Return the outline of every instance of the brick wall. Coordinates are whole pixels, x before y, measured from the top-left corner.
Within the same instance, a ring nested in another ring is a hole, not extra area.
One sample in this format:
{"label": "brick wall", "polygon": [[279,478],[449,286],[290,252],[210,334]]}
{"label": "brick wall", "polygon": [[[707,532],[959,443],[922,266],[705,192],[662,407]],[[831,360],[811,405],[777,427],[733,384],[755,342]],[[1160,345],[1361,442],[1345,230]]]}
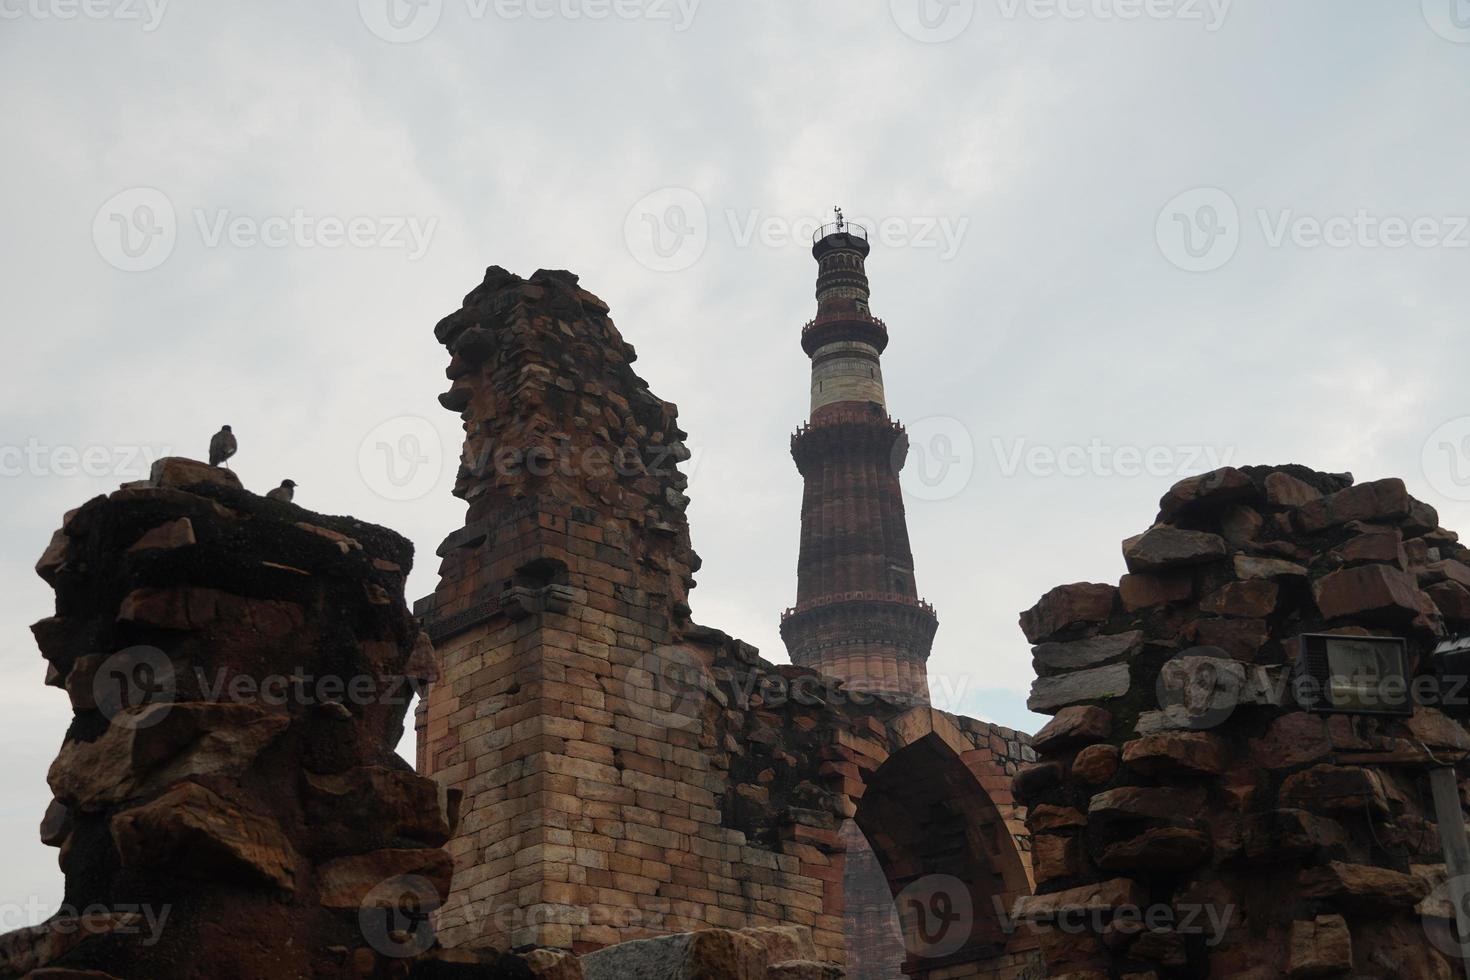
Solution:
{"label": "brick wall", "polygon": [[[687,597],[699,560],[690,547],[679,461],[686,457],[674,407],[654,397],[630,367],[634,354],[606,316],[607,308],[566,273],[539,272],[528,281],[491,268],[484,283],[435,331],[453,354],[444,404],[464,418],[467,444],[454,491],[468,502],[465,525],[439,547],[441,587],[416,608],[437,646],[437,674],[421,716],[421,767],[461,797],[451,897],[439,915],[439,934],[446,945],[553,946],[577,950],[701,927],[807,925],[824,959],[844,957],[842,821],[865,827],[893,892],[958,866],[966,898],[979,912],[966,927],[962,951],[932,958],[910,941],[910,969],[920,976],[951,976],[965,956],[994,964],[1029,952],[999,929],[990,900],[1030,891],[1023,814],[1008,794],[1011,776],[1030,753],[1023,736],[995,726],[851,692],[816,672],[766,663],[747,644],[692,622]],[[942,828],[964,858],[914,847],[925,828]],[[930,800],[930,811],[912,814],[901,804],[906,796]]]}

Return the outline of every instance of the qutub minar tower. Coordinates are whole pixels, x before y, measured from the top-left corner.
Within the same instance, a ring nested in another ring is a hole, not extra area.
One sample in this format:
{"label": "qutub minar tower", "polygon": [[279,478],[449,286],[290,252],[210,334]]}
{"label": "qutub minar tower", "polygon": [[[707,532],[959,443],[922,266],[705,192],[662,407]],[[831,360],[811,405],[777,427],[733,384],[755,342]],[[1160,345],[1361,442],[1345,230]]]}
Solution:
{"label": "qutub minar tower", "polygon": [[887,414],[880,360],[888,339],[885,323],[871,314],[865,261],[870,249],[865,228],[846,222],[838,208],[836,222],[817,231],[812,252],[819,266],[816,284],[817,316],[802,329],[802,346],[812,361],[810,421],[792,436],[791,451],[804,482],[796,605],[783,614],[780,631],[793,663],[845,681],[851,688],[913,703],[929,703],[926,667],[938,621],[932,607],[918,597],[899,476],[908,448],[906,431]]}

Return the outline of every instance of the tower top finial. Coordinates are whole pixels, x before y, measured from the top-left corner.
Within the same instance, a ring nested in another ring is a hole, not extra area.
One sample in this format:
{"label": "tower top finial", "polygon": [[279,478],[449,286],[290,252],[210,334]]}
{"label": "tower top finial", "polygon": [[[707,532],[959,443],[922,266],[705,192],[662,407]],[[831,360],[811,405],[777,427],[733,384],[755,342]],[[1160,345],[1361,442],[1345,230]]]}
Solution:
{"label": "tower top finial", "polygon": [[835,220],[822,225],[813,233],[814,256],[820,258],[819,252],[826,248],[856,249],[866,255],[868,251],[868,230],[862,225],[848,221],[841,205],[832,207]]}

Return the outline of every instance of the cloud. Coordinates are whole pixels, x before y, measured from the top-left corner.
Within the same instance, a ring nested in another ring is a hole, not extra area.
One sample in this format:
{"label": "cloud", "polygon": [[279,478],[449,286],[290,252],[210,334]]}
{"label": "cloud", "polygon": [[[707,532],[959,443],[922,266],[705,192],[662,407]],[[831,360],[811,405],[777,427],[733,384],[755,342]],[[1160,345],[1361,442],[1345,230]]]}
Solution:
{"label": "cloud", "polygon": [[[295,478],[303,505],[392,525],[419,547],[411,598],[435,587],[434,547],[464,513],[449,493],[459,422],[436,405],[446,359],[430,331],[493,262],[525,275],[542,266],[570,268],[607,302],[656,393],[675,402],[702,460],[691,484],[694,545],[705,558],[694,613],[783,659],[777,617],[794,598],[800,485],[786,440],[808,411],[800,326],[811,315],[814,266],[803,242],[737,234],[768,219],[787,230],[841,205],[871,218],[966,222],[956,250],[880,246],[870,260],[875,307],[893,336],[883,367],[892,414],[911,423],[934,415],[962,423],[975,449],[972,478],[953,497],[907,502],[919,586],[941,617],[931,670],[969,677],[974,711],[1023,727],[1031,664],[1015,616],[1061,581],[1114,581],[1123,570],[1117,542],[1150,523],[1158,496],[1184,471],[1138,475],[1006,473],[996,446],[1231,449],[1239,462],[1301,461],[1369,476],[1401,475],[1454,526],[1470,525],[1470,505],[1439,496],[1420,466],[1423,443],[1437,426],[1462,414],[1463,251],[1270,247],[1257,215],[1470,215],[1463,75],[1466,50],[1431,31],[1416,8],[1238,0],[1217,32],[1184,22],[1005,17],[990,3],[952,40],[933,44],[904,31],[886,3],[700,3],[686,31],[657,19],[505,18],[464,0],[446,0],[439,25],[413,44],[375,37],[353,4],[168,5],[155,31],[121,21],[8,20],[0,37],[0,100],[9,121],[1,251],[8,376],[0,394],[4,444],[110,448],[158,444],[198,455],[224,420],[242,434],[238,471],[255,488]],[[8,787],[0,829],[15,855],[0,907],[60,891],[53,853],[33,841],[67,706],[48,688],[24,626],[50,612],[49,592],[29,569],[64,511],[121,480],[59,474],[52,466],[8,478],[0,528]],[[1180,192],[1201,186],[1226,190],[1243,215],[1235,257],[1215,273],[1192,274],[1170,265],[1154,235],[1160,209]],[[256,229],[299,212],[310,218],[434,221],[424,256],[381,245],[213,245],[198,223],[241,218]],[[156,269],[128,274],[109,264],[92,233],[103,202],[140,186],[165,192],[179,219],[173,251]],[[629,209],[663,188],[692,189],[708,218],[704,253],[678,273],[646,268],[623,237]],[[442,468],[420,497],[391,500],[361,460],[411,419]]]}

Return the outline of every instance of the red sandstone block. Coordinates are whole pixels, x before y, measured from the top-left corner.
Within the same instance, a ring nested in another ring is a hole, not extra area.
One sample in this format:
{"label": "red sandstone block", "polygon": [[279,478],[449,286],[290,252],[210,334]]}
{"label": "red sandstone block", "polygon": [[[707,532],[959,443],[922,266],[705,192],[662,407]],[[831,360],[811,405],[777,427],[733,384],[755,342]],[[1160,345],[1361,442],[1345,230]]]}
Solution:
{"label": "red sandstone block", "polygon": [[802,867],[815,866],[830,866],[832,862],[829,856],[818,848],[811,845],[792,841],[788,841],[783,844],[783,854],[794,856],[800,860]]}
{"label": "red sandstone block", "polygon": [[1011,777],[997,773],[980,774],[977,778],[982,787],[992,794],[1002,790],[1009,790],[1013,781]]}
{"label": "red sandstone block", "polygon": [[812,827],[797,823],[787,823],[780,828],[780,835],[783,840],[792,841],[798,841],[830,847],[836,847],[838,836],[835,830]]}
{"label": "red sandstone block", "polygon": [[841,882],[843,878],[843,868],[839,863],[830,862],[825,866],[815,863],[802,862],[800,873],[807,877],[824,882]]}

